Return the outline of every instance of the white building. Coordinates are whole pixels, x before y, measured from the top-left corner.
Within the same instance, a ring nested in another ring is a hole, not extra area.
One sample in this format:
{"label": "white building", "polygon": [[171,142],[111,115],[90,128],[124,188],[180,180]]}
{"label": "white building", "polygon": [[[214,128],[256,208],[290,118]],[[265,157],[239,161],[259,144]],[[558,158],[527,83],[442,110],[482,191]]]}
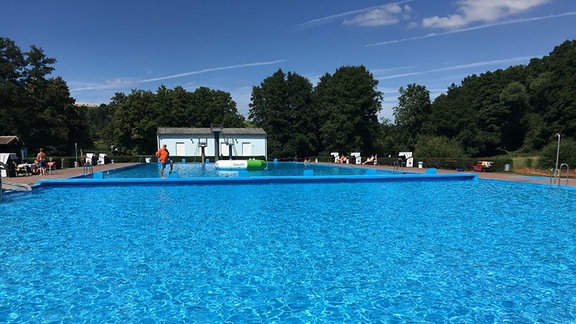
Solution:
{"label": "white building", "polygon": [[[194,157],[200,157],[202,153],[201,147],[205,146],[205,156],[209,157],[215,155],[215,137],[211,128],[182,128],[160,127],[157,131],[157,143],[158,149],[161,145],[166,144],[171,156]],[[223,128],[219,135],[219,156],[228,157],[231,149],[233,157],[267,157],[267,133],[261,128]]]}

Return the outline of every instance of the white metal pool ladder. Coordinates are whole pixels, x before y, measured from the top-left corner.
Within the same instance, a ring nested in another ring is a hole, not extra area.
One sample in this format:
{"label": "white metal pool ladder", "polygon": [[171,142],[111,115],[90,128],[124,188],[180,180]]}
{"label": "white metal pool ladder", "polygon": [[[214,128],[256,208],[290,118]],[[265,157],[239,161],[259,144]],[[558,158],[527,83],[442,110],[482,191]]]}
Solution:
{"label": "white metal pool ladder", "polygon": [[84,175],[93,174],[93,167],[91,163],[89,162],[85,162],[83,166]]}
{"label": "white metal pool ladder", "polygon": [[402,163],[403,165],[403,160],[402,158],[398,158],[394,163],[394,168],[393,172],[398,172],[399,170],[402,171],[403,174],[403,171],[404,173]]}
{"label": "white metal pool ladder", "polygon": [[566,181],[565,184],[567,187],[569,180],[569,165],[566,163],[562,163],[558,169],[553,169],[552,172],[553,170],[550,180],[550,185],[557,184],[558,188],[561,184],[562,180],[562,170],[565,168],[566,175],[565,178]]}

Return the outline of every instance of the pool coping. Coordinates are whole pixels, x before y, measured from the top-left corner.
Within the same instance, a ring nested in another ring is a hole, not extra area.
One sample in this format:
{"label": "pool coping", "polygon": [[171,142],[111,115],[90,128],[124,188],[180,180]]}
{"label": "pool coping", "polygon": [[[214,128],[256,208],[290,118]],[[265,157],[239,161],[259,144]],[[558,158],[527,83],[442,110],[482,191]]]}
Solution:
{"label": "pool coping", "polygon": [[459,174],[415,173],[402,173],[390,175],[377,175],[373,174],[363,175],[315,176],[301,175],[303,176],[264,176],[250,177],[241,173],[236,177],[226,177],[182,178],[173,177],[161,178],[85,178],[47,179],[39,180],[35,187],[82,186],[108,186],[131,185],[216,185],[243,184],[277,184],[300,183],[328,183],[351,182],[357,183],[376,182],[429,181],[470,181],[479,179],[476,174],[466,173]]}

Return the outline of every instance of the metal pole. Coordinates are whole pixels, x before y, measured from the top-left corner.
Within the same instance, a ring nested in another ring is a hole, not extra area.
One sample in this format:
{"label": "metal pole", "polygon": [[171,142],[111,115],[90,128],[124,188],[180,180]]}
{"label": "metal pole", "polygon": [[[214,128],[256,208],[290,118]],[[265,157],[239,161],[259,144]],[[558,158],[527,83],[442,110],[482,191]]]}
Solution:
{"label": "metal pole", "polygon": [[555,175],[557,171],[558,173],[559,161],[560,143],[560,141],[561,136],[558,132],[556,135],[558,137],[557,154],[556,158],[555,173]]}
{"label": "metal pole", "polygon": [[215,152],[215,162],[217,162],[219,157],[219,145],[220,145],[219,141],[219,137],[220,133],[224,130],[222,125],[220,124],[212,124],[211,127],[211,132],[212,132],[214,136]]}

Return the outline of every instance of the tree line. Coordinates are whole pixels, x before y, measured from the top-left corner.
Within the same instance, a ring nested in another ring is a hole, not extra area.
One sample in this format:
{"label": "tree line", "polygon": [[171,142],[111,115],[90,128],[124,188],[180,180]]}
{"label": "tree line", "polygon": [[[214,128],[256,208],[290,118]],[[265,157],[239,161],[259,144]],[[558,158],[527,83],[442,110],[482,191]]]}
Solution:
{"label": "tree line", "polygon": [[189,91],[181,87],[171,89],[161,86],[154,92],[146,90],[132,90],[130,94],[116,93],[108,103],[96,107],[76,106],[62,77],[51,77],[56,60],[45,55],[42,49],[35,46],[24,52],[10,39],[0,37],[0,128],[2,135],[18,135],[32,151],[44,146],[53,154],[72,154],[76,143],[86,149],[99,145],[103,147],[115,147],[128,154],[148,154],[156,150],[156,131],[158,127],[208,127],[215,122],[228,127],[262,127],[268,134],[269,158],[299,158],[327,155],[331,152],[394,155],[401,151],[414,151],[418,157],[483,157],[512,152],[540,152],[554,142],[555,134],[562,134],[563,141],[571,143],[576,136],[576,41],[567,41],[557,47],[547,56],[532,59],[529,64],[468,76],[458,85],[452,84],[445,93],[432,100],[426,86],[411,84],[399,89],[398,105],[393,108],[394,120],[378,120],[384,94],[377,90],[378,82],[364,66],[344,66],[322,76],[315,86],[305,77],[293,72],[286,73],[280,69],[253,88],[247,119],[239,113],[230,93],[202,87]]}

